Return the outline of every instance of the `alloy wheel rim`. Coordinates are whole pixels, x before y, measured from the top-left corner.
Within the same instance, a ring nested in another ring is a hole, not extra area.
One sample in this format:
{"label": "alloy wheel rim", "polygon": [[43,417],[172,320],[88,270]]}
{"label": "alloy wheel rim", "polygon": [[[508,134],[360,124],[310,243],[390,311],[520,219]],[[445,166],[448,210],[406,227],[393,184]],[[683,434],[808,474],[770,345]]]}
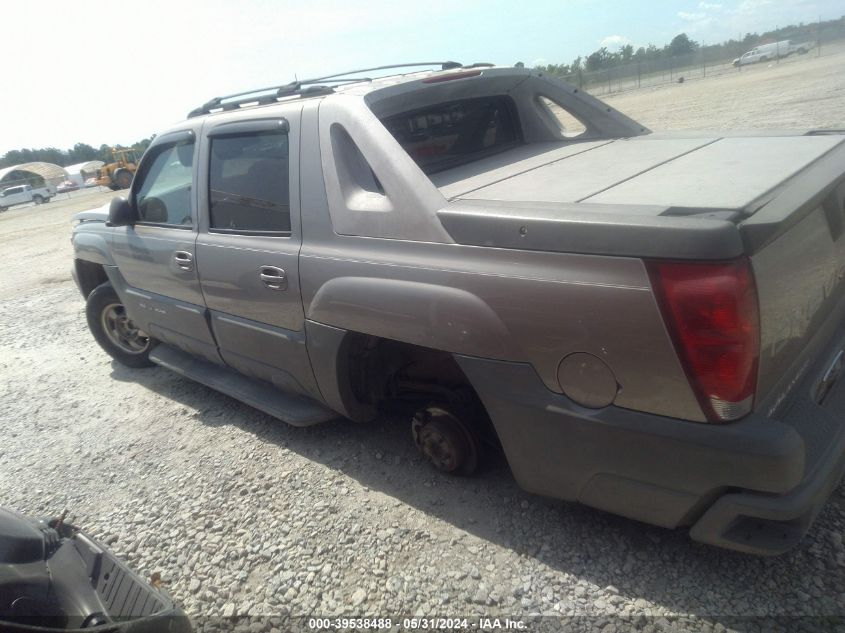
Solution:
{"label": "alloy wheel rim", "polygon": [[143,335],[127,315],[123,304],[113,303],[104,307],[101,314],[102,327],[110,341],[123,351],[132,354],[141,354],[147,351],[149,344],[149,337]]}

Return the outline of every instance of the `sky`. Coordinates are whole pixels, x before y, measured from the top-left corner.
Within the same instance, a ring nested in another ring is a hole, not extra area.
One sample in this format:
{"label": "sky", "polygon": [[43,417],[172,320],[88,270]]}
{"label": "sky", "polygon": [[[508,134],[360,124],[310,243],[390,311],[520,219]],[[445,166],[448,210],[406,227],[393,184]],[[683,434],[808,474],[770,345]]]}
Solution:
{"label": "sky", "polygon": [[6,86],[0,118],[0,154],[22,147],[71,147],[74,143],[127,145],[150,136],[185,118],[187,112],[214,96],[288,82],[294,79],[393,63],[449,60],[506,64],[568,63],[603,46],[665,44],[681,31],[702,43],[713,43],[793,23],[832,19],[845,15],[844,0],[520,0],[430,0],[411,2],[400,0],[228,0],[136,0],[124,3],[42,0],[34,6],[24,2],[4,3],[0,44]]}

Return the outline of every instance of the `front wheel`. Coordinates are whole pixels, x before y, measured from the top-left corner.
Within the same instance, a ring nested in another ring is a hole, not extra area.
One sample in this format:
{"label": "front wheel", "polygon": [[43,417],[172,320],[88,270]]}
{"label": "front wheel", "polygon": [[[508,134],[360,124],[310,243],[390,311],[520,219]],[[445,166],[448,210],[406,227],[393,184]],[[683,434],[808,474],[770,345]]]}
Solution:
{"label": "front wheel", "polygon": [[88,297],[86,305],[86,315],[89,328],[98,344],[114,359],[127,366],[135,368],[148,367],[154,364],[149,359],[150,353],[156,342],[139,330],[127,315],[125,307],[109,282],[105,282],[93,290]]}
{"label": "front wheel", "polygon": [[40,205],[44,202],[44,198],[40,195],[34,195],[33,197],[33,201],[36,205]]}

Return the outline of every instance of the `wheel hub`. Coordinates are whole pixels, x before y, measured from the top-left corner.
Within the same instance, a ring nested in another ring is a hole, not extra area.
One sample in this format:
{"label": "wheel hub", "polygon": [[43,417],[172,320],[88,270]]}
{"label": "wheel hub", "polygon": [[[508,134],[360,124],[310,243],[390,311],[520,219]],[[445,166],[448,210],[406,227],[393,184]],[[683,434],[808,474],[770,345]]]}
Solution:
{"label": "wheel hub", "polygon": [[128,353],[139,354],[145,352],[149,345],[149,338],[139,330],[127,315],[124,306],[120,304],[110,304],[103,308],[102,319],[103,328],[110,340],[117,346]]}
{"label": "wheel hub", "polygon": [[412,434],[416,445],[430,463],[444,473],[470,473],[475,470],[478,460],[478,446],[475,436],[456,414],[437,406],[429,406],[416,413],[412,421]]}

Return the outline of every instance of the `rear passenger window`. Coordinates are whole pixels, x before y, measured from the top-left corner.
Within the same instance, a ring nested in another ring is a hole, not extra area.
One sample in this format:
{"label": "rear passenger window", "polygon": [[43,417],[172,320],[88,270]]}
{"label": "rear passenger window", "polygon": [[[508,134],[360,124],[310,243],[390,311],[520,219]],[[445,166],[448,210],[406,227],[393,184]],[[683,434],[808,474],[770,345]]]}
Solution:
{"label": "rear passenger window", "polygon": [[289,195],[289,161],[288,136],[284,131],[272,131],[216,136],[211,138],[210,179],[210,229],[223,232],[258,233],[276,233],[289,234],[291,229]]}

